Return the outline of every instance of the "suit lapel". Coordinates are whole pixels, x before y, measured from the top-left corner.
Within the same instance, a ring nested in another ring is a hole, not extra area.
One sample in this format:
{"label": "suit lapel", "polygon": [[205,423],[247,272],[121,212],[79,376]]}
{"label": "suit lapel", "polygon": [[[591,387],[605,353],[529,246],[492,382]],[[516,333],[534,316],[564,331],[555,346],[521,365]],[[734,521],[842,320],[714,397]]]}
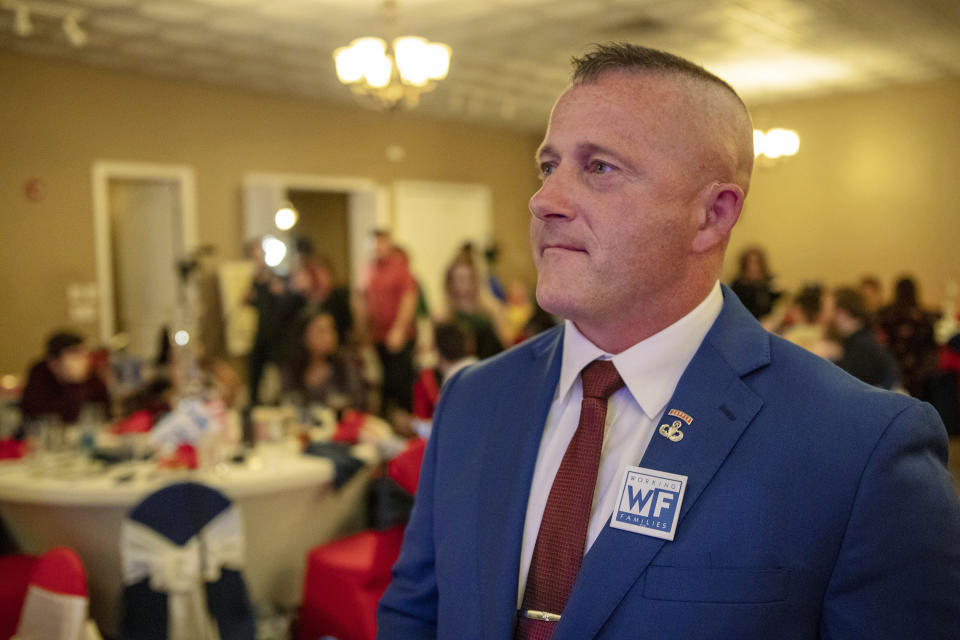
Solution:
{"label": "suit lapel", "polygon": [[562,357],[563,331],[558,329],[531,350],[531,365],[512,372],[513,378],[500,386],[508,391],[507,397],[498,400],[499,405],[487,434],[483,453],[484,471],[479,506],[478,554],[483,631],[483,638],[503,638],[512,636],[516,612],[520,552],[529,491],[543,429],[553,398],[559,376]]}
{"label": "suit lapel", "polygon": [[[688,476],[688,481],[676,529],[676,541],[684,536],[684,517],[690,512],[762,405],[762,400],[741,380],[741,376],[769,362],[769,337],[728,290],[724,288],[725,300],[724,309],[682,377],[666,410],[677,409],[693,417],[692,424],[682,426],[683,440],[674,442],[656,432],[638,466]],[[593,637],[662,547],[668,541],[606,526],[587,554],[555,636],[556,640]],[[674,421],[665,414],[660,424]]]}

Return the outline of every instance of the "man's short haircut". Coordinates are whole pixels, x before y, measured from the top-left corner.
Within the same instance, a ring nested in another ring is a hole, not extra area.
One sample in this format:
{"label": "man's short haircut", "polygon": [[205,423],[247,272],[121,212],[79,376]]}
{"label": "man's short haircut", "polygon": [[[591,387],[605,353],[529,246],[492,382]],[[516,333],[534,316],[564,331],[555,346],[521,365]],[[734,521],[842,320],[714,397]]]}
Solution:
{"label": "man's short haircut", "polygon": [[661,50],[620,42],[614,42],[603,44],[594,44],[590,50],[582,56],[572,58],[573,70],[572,84],[580,84],[593,81],[603,74],[612,71],[644,71],[677,74],[697,79],[723,87],[740,100],[739,96],[730,84],[702,67],[686,59]]}
{"label": "man's short haircut", "polygon": [[437,350],[442,357],[449,362],[456,362],[466,357],[469,353],[468,336],[466,331],[456,322],[446,322],[435,325],[435,342]]}
{"label": "man's short haircut", "polygon": [[845,311],[850,316],[865,323],[870,320],[870,315],[868,311],[863,297],[861,293],[855,289],[848,287],[840,287],[834,293],[834,301],[836,309]]}
{"label": "man's short haircut", "polygon": [[63,352],[69,349],[83,344],[84,340],[80,335],[66,331],[59,331],[50,336],[47,342],[46,349],[46,356],[50,359],[55,359],[60,357]]}

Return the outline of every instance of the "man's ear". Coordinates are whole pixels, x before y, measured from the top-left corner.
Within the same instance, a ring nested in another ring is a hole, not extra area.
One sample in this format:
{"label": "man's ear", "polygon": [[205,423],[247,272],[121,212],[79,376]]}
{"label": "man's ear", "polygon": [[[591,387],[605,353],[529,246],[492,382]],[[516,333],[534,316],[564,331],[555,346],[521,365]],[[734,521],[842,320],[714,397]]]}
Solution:
{"label": "man's ear", "polygon": [[702,206],[698,228],[693,240],[692,249],[698,253],[708,252],[716,247],[725,245],[732,229],[738,220],[741,213],[745,195],[742,188],[735,184],[729,183],[713,183],[707,187],[706,192],[701,200]]}

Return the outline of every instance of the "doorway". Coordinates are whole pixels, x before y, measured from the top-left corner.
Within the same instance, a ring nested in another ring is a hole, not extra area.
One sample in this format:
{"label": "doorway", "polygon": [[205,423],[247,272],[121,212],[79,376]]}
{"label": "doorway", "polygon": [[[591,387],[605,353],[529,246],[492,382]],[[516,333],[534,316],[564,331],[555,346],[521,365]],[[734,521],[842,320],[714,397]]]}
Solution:
{"label": "doorway", "polygon": [[106,341],[119,332],[129,335],[128,354],[144,360],[152,360],[157,356],[161,329],[174,323],[178,306],[177,262],[190,253],[196,243],[192,168],[178,166],[99,162],[94,165],[94,199],[98,277],[100,296],[100,339]]}
{"label": "doorway", "polygon": [[481,251],[492,240],[492,200],[489,187],[480,184],[415,181],[398,181],[394,183],[393,235],[396,242],[410,254],[412,269],[417,276],[432,312],[438,312],[445,308],[446,302],[444,283],[446,272],[456,254],[465,243],[471,243]]}
{"label": "doorway", "polygon": [[294,230],[295,237],[308,239],[313,247],[315,255],[326,260],[331,270],[334,282],[339,285],[345,285],[349,280],[352,259],[349,232],[349,193],[343,192],[292,189],[287,191],[287,198],[299,214],[299,220]]}

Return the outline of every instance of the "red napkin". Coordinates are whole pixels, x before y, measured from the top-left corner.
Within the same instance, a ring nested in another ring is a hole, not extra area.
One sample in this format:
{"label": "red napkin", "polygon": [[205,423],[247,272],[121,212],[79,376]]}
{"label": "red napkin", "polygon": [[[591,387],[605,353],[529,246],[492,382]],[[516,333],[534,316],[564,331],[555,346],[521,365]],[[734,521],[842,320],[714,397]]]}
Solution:
{"label": "red napkin", "polygon": [[111,427],[110,432],[117,434],[142,433],[149,432],[153,426],[153,422],[150,411],[146,410],[140,410],[135,412],[126,418],[117,422]]}

